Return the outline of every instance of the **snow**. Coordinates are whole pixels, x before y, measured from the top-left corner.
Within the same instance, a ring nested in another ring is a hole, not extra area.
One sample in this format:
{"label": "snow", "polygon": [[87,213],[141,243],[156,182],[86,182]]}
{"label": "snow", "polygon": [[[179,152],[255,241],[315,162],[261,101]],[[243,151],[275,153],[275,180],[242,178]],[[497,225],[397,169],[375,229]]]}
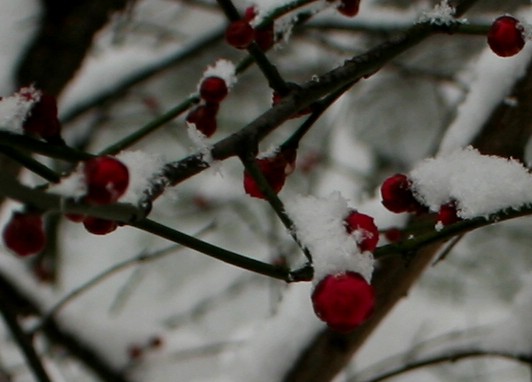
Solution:
{"label": "snow", "polygon": [[442,0],[441,3],[437,4],[433,9],[423,12],[420,16],[417,21],[419,23],[424,23],[428,22],[435,25],[449,25],[453,24],[457,21],[454,17],[455,9],[449,4],[448,0]]}
{"label": "snow", "polygon": [[120,198],[119,202],[137,204],[143,197],[143,192],[147,189],[155,182],[164,181],[158,174],[161,170],[165,162],[164,158],[158,154],[145,152],[139,150],[135,151],[124,151],[118,154],[116,158],[126,165],[129,171],[129,184],[125,194]]}
{"label": "snow", "polygon": [[63,177],[59,183],[55,184],[51,184],[48,189],[48,193],[49,192],[60,195],[64,197],[71,198],[79,198],[83,197],[86,193],[87,189],[84,175],[82,171],[80,165],[76,170],[67,176]]}
{"label": "snow", "polygon": [[[448,153],[458,148],[469,144],[490,116],[495,107],[504,99],[509,96],[514,83],[526,73],[526,69],[532,57],[532,44],[526,44],[523,50],[518,54],[509,58],[503,58],[494,54],[489,47],[485,48],[478,58],[473,61],[468,74],[463,76],[464,82],[469,83],[469,91],[464,102],[459,106],[456,117],[449,127],[440,145],[439,153]],[[532,17],[532,11],[528,11],[528,16]]]}
{"label": "snow", "polygon": [[190,139],[193,143],[198,151],[202,156],[202,160],[210,166],[213,164],[213,159],[211,149],[212,151],[212,145],[207,137],[200,131],[196,127],[194,123],[189,123],[187,120],[187,133]]}
{"label": "snow", "polygon": [[369,284],[372,275],[374,263],[373,255],[368,252],[360,253],[356,240],[356,235],[349,235],[344,225],[344,219],[353,209],[349,207],[347,201],[338,193],[334,193],[325,199],[312,196],[300,196],[286,204],[286,210],[293,222],[298,237],[311,253],[314,269],[314,285],[327,275],[341,273],[348,271],[358,272]]}
{"label": "snow", "polygon": [[204,72],[202,77],[198,84],[198,90],[199,92],[199,87],[204,79],[211,76],[216,77],[222,78],[225,82],[229,90],[236,84],[237,80],[235,73],[235,65],[231,61],[224,59],[219,59],[212,65],[207,67],[207,68]]}
{"label": "snow", "polygon": [[508,208],[518,209],[532,202],[532,175],[519,161],[495,156],[481,155],[476,149],[469,147],[445,154],[441,154],[434,158],[424,160],[411,171],[409,176],[413,183],[413,191],[420,202],[428,207],[433,211],[438,211],[441,205],[453,200],[456,201],[459,217],[466,219],[477,217],[484,217]]}
{"label": "snow", "polygon": [[28,114],[35,103],[38,102],[41,96],[41,92],[32,86],[20,88],[20,90],[11,96],[7,97],[3,97],[0,101],[0,129],[7,130],[16,133],[22,134],[23,132],[22,125]]}

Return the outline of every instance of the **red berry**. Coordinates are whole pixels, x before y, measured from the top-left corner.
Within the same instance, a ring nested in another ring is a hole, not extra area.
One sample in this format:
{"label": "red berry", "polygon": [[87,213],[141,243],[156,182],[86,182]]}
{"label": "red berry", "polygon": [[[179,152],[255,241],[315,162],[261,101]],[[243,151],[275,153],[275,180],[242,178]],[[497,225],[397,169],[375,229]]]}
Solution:
{"label": "red berry", "polygon": [[[61,130],[61,125],[58,119],[57,101],[54,97],[48,94],[42,94],[39,100],[35,103],[30,111],[28,116],[23,123],[23,129],[26,133],[33,134],[51,142],[58,142],[62,141],[60,136]],[[23,92],[21,96],[25,96]]]}
{"label": "red berry", "polygon": [[[272,22],[266,25],[255,29],[254,34],[255,41],[262,50],[265,51],[269,50],[274,44],[274,26]],[[256,10],[254,6],[251,6],[246,9],[244,17],[244,20],[248,22],[252,21],[256,16]]]}
{"label": "red berry", "polygon": [[129,172],[127,167],[120,161],[110,156],[103,156],[90,159],[85,163],[84,168],[85,179],[87,186],[87,193],[85,198],[88,203],[104,205],[116,202],[125,192],[129,183]]}
{"label": "red berry", "polygon": [[81,214],[65,214],[65,217],[69,220],[75,223],[79,223],[83,221],[85,219],[85,215]]}
{"label": "red berry", "polygon": [[391,243],[395,243],[400,241],[402,239],[403,233],[400,229],[396,228],[390,228],[386,230],[385,229],[384,234],[385,238]]}
{"label": "red berry", "polygon": [[361,251],[374,251],[377,245],[379,238],[379,234],[377,226],[374,223],[374,219],[367,215],[354,211],[353,210],[344,220],[345,226],[348,233],[351,234],[354,232],[356,240]]}
{"label": "red berry", "polygon": [[225,38],[228,44],[238,49],[245,49],[252,43],[255,38],[255,31],[247,21],[243,19],[232,22],[227,28],[225,32]]}
{"label": "red berry", "polygon": [[112,232],[117,229],[118,224],[114,221],[110,220],[93,217],[87,217],[83,220],[83,224],[86,230],[91,233],[97,235],[105,235]]}
{"label": "red berry", "polygon": [[208,103],[219,103],[226,97],[228,93],[228,89],[225,80],[219,77],[211,76],[204,79],[200,85],[200,97]]}
{"label": "red berry", "polygon": [[523,29],[518,20],[510,16],[501,16],[494,21],[487,35],[487,42],[493,52],[499,56],[504,57],[509,57],[514,55],[521,51],[525,44],[525,41],[523,33]]}
{"label": "red berry", "polygon": [[215,103],[205,103],[207,104],[200,105],[191,110],[187,116],[186,119],[187,122],[195,125],[198,130],[207,137],[209,137],[213,135],[217,128],[216,114],[219,108],[219,104]]}
{"label": "red berry", "polygon": [[160,349],[164,344],[164,343],[162,338],[158,336],[154,336],[150,338],[148,342],[148,346],[153,349]]}
{"label": "red berry", "polygon": [[357,15],[359,11],[360,0],[341,0],[341,2],[337,9],[342,14],[348,17],[353,17]]}
{"label": "red berry", "polygon": [[455,223],[461,220],[457,213],[457,210],[455,202],[450,202],[441,206],[439,211],[438,214],[438,221],[442,223],[445,226]]}
{"label": "red berry", "polygon": [[388,178],[384,181],[381,187],[382,204],[389,210],[396,213],[407,212],[419,212],[423,210],[423,208],[419,202],[415,198],[412,192],[410,180],[403,174],[396,174]]}
{"label": "red berry", "polygon": [[144,355],[144,351],[142,347],[138,345],[134,344],[129,346],[127,350],[128,356],[132,361],[136,361],[140,360],[143,356]]}
{"label": "red berry", "polygon": [[372,286],[366,282],[364,278],[357,273],[353,272],[340,273],[342,274],[329,275],[324,278],[318,283],[311,296],[314,310],[317,316],[328,325],[331,329],[342,332],[347,332],[353,330],[367,319],[372,313],[374,306],[374,292]]}
{"label": "red berry", "polygon": [[[293,172],[295,166],[296,150],[292,149],[285,149],[284,151],[275,156],[256,160],[256,163],[270,186],[275,193],[278,193],[282,188],[285,182],[287,175]],[[265,197],[252,177],[247,170],[244,173],[244,188],[246,193],[253,197],[265,199]]]}
{"label": "red berry", "polygon": [[15,212],[6,226],[3,231],[3,239],[6,246],[8,248],[20,256],[26,256],[36,254],[42,251],[46,243],[46,236],[44,230],[42,218],[39,214],[29,213]]}

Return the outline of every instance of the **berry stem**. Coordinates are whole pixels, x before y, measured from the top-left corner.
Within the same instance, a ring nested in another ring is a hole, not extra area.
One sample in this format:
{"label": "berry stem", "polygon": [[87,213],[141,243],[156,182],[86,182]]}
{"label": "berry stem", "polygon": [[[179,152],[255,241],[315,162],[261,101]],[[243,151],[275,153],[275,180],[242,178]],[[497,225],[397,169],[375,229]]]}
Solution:
{"label": "berry stem", "polygon": [[24,332],[17,319],[15,313],[11,311],[9,299],[0,288],[0,313],[2,316],[14,339],[25,357],[29,367],[35,378],[39,382],[51,382],[38,354],[32,344],[30,339]]}
{"label": "berry stem", "polygon": [[[264,75],[272,89],[282,94],[288,92],[289,88],[277,69],[268,59],[260,47],[254,42],[247,49],[248,52],[253,58]],[[216,0],[230,21],[236,21],[242,18],[231,0]]]}
{"label": "berry stem", "polygon": [[0,196],[17,200],[29,206],[38,210],[64,213],[83,214],[109,220],[124,222],[126,223],[140,218],[144,216],[144,212],[140,209],[130,204],[117,203],[109,205],[96,206],[83,204],[70,199],[66,199],[59,195],[48,193],[38,189],[33,189],[20,183],[14,178],[0,172],[0,183],[2,186],[0,189]]}
{"label": "berry stem", "polygon": [[95,157],[94,155],[66,146],[51,145],[48,143],[23,135],[0,130],[0,142],[3,146],[7,146],[19,148],[30,151],[33,153],[40,154],[51,158],[58,159],[70,162],[77,162]]}
{"label": "berry stem", "polygon": [[219,260],[238,267],[266,276],[288,282],[295,281],[291,275],[286,269],[256,260],[236,253],[219,247],[183,233],[149,219],[143,219],[143,220],[131,223],[129,225],[182,245]]}
{"label": "berry stem", "polygon": [[11,159],[17,162],[27,169],[40,176],[49,182],[56,183],[60,181],[60,175],[53,170],[32,158],[32,157],[24,154],[18,150],[8,146],[0,145],[0,152]]}
{"label": "berry stem", "polygon": [[191,96],[173,108],[169,110],[160,116],[152,120],[136,131],[127,136],[99,152],[98,156],[109,155],[114,155],[138,142],[146,136],[160,127],[169,122],[191,107],[200,100],[197,96]]}
{"label": "berry stem", "polygon": [[260,190],[268,202],[292,237],[296,243],[302,250],[309,261],[312,262],[312,258],[310,253],[306,247],[301,242],[297,236],[294,224],[288,215],[286,214],[284,206],[282,202],[275,192],[273,191],[268,182],[260,170],[252,154],[248,154],[246,155],[241,155],[240,158],[245,168],[256,182]]}

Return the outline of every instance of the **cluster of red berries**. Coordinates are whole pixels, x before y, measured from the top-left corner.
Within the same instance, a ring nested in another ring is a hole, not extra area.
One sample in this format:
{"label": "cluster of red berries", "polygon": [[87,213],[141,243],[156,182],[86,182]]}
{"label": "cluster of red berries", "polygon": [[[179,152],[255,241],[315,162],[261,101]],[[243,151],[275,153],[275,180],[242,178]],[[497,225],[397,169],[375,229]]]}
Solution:
{"label": "cluster of red berries", "polygon": [[[281,190],[285,183],[287,176],[291,174],[295,169],[296,153],[296,149],[284,149],[274,155],[274,156],[257,159],[255,160],[258,167],[261,172],[273,191],[277,194]],[[244,189],[246,193],[255,198],[266,199],[255,180],[249,172],[245,169],[243,179]]]}
{"label": "cluster of red berries", "polygon": [[[110,156],[94,157],[83,164],[83,171],[86,187],[86,193],[83,199],[86,203],[94,205],[105,205],[115,203],[125,192],[129,184],[129,170],[124,164],[115,158]],[[98,235],[105,235],[117,229],[118,223],[114,221],[95,217],[79,215],[68,214],[67,217],[74,222],[82,222],[86,230],[91,233]]]}
{"label": "cluster of red berries", "polygon": [[217,126],[216,116],[218,112],[220,103],[228,94],[229,90],[225,80],[222,78],[215,76],[208,76],[202,80],[199,89],[199,94],[202,100],[202,102],[190,111],[186,118],[187,122],[194,125],[201,133],[207,137],[211,136],[215,133]]}
{"label": "cluster of red berries", "polygon": [[[369,318],[374,309],[375,299],[373,287],[359,273],[350,271],[339,273],[329,274],[319,281],[312,294],[311,298],[316,315],[332,329],[341,332],[348,332],[353,330]],[[375,251],[379,237],[379,233],[372,217],[352,210],[344,220],[344,223],[347,233],[355,236],[360,252]],[[364,254],[356,254],[364,256]]]}
{"label": "cluster of red berries", "polygon": [[[125,192],[129,183],[129,172],[127,167],[117,159],[109,156],[104,156],[91,159],[84,163],[83,172],[86,185],[86,193],[83,199],[86,203],[94,205],[106,205],[116,202]],[[42,216],[39,212],[30,211],[26,212],[14,212],[10,220],[3,230],[3,238],[5,246],[20,256],[26,256],[36,254],[42,251],[46,243],[46,238]],[[112,232],[117,228],[118,223],[110,220],[87,216],[72,214],[66,214],[67,218],[76,222],[83,222],[84,227],[93,234],[102,235]]]}
{"label": "cluster of red berries", "polygon": [[[411,180],[405,174],[395,174],[384,181],[380,188],[382,200],[382,204],[389,210],[396,213],[408,212],[409,213],[423,213],[428,211],[427,207],[420,203],[413,193]],[[442,205],[438,212],[438,221],[445,226],[460,221],[455,200]]]}
{"label": "cluster of red berries", "polygon": [[269,23],[264,26],[257,28],[252,27],[251,22],[256,18],[256,10],[253,6],[247,8],[242,19],[230,23],[225,32],[225,39],[228,44],[238,49],[247,49],[251,43],[255,41],[260,48],[264,51],[270,50],[274,43],[274,27],[273,23]]}
{"label": "cluster of red berries", "polygon": [[487,36],[487,42],[492,51],[499,56],[504,57],[514,56],[522,50],[525,44],[525,33],[524,28],[517,18],[507,15],[498,17],[492,24]]}

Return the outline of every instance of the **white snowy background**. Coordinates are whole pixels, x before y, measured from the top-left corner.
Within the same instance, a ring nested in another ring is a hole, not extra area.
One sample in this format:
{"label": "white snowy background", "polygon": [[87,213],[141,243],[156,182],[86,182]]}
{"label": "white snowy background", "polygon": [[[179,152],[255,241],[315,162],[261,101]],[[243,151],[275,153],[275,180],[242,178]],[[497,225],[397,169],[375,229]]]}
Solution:
{"label": "white snowy background", "polygon": [[[102,353],[116,368],[128,368],[133,380],[157,382],[183,381],[278,382],[306,344],[324,325],[314,316],[309,297],[312,283],[286,284],[238,269],[126,226],[105,237],[90,236],[81,226],[64,220],[60,225],[59,247],[61,263],[59,285],[51,286],[37,282],[22,261],[0,246],[0,271],[39,302],[45,311],[53,309],[71,292],[119,263],[127,264],[56,310],[56,319]],[[493,107],[504,98],[531,58],[532,44],[514,58],[500,59],[486,49],[483,37],[438,37],[398,60],[339,100],[302,142],[298,155],[298,167],[318,156],[323,160],[309,172],[295,171],[279,196],[286,201],[308,194],[324,199],[339,191],[351,206],[374,217],[380,229],[403,225],[406,217],[389,213],[379,204],[378,185],[385,177],[401,170],[410,174],[432,208],[450,196],[463,202],[463,217],[483,216],[499,209],[532,203],[532,178],[521,165],[480,157],[466,146]],[[522,218],[478,230],[464,237],[445,260],[428,270],[410,294],[396,307],[336,381],[361,381],[410,361],[464,348],[532,355],[532,219]],[[167,192],[155,204],[151,218],[236,252],[270,262],[285,254],[293,265],[305,260],[265,202],[246,197],[241,184],[242,166],[231,159]],[[59,101],[61,113],[66,116],[72,108],[142,69],[166,58],[225,23],[221,13],[206,7],[190,7],[178,1],[140,1],[131,16],[116,19],[110,27],[100,33],[85,64]],[[222,58],[238,61],[242,54],[220,45],[191,62],[187,62],[138,87],[110,110],[110,117],[89,147],[94,153],[143,125],[161,110],[166,110],[194,92],[205,68]],[[372,43],[350,33],[327,34],[335,49],[322,50],[318,39],[304,39],[295,35],[271,55],[286,76],[297,82],[331,69]],[[40,9],[36,0],[1,0],[0,5],[0,96],[13,94],[13,70],[31,35]],[[393,381],[499,381],[518,382],[530,380],[530,367],[508,359],[482,358],[426,368],[397,377]],[[271,93],[256,70],[241,77],[220,109],[216,140],[232,133],[270,106]],[[199,149],[189,137],[182,117],[133,147],[129,157],[141,180],[160,159],[176,160]],[[431,6],[426,0],[396,7],[392,1],[363,1],[357,23],[412,24]],[[95,380],[75,361],[41,348],[53,381],[90,381]],[[5,327],[0,326],[0,368],[14,373],[16,381],[33,381]],[[156,335],[163,340],[162,348],[147,350],[141,360],[130,362],[127,348],[148,343]],[[68,125],[65,136],[70,143],[84,135],[91,118],[87,117]],[[488,21],[506,9],[501,5],[475,16]],[[147,262],[127,261],[165,249],[166,253]],[[1,211],[1,226],[17,205],[8,202]],[[281,128],[263,146],[281,141],[289,132]],[[520,16],[532,23],[529,2],[523,2]],[[319,17],[346,22],[330,8]],[[465,175],[482,172],[484,189]],[[265,12],[283,1],[263,1],[260,8]],[[156,99],[159,110],[147,109],[145,99]],[[25,183],[38,184],[40,179],[24,173]],[[27,320],[28,329],[39,323]],[[435,160],[423,160],[439,153]]]}

